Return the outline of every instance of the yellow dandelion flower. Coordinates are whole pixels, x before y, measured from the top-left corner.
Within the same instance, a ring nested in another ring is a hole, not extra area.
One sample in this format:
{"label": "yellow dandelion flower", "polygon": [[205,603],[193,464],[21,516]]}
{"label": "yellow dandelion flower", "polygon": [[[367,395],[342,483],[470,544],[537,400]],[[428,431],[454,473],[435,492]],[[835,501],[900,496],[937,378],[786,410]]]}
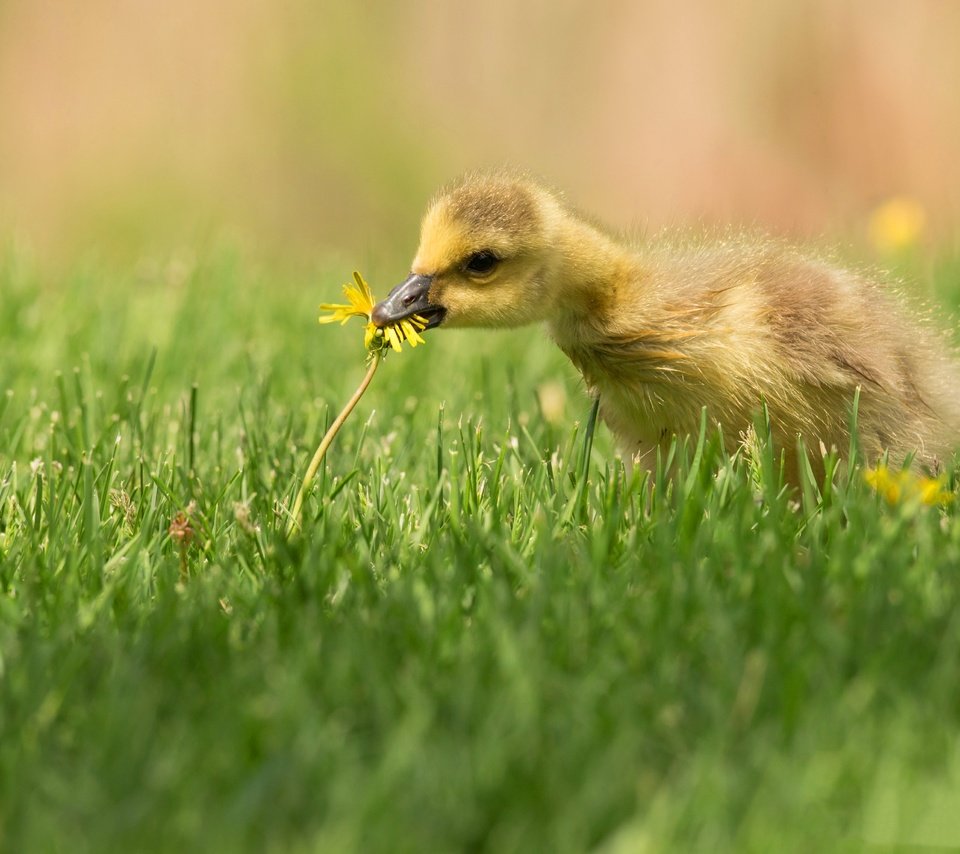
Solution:
{"label": "yellow dandelion flower", "polygon": [[879,465],[877,467],[865,470],[864,477],[867,483],[891,505],[910,500],[914,500],[929,506],[949,504],[956,496],[947,486],[945,478],[933,478],[916,475],[907,470],[891,471],[887,466]]}
{"label": "yellow dandelion flower", "polygon": [[376,326],[372,321],[372,314],[376,302],[369,286],[358,272],[354,272],[354,284],[344,285],[343,291],[347,304],[325,303],[320,305],[320,309],[328,314],[320,316],[319,323],[346,322],[354,316],[366,320],[364,332],[364,344],[368,354],[367,371],[359,386],[325,433],[308,466],[292,507],[287,532],[288,537],[293,536],[301,528],[303,504],[311,484],[331,444],[342,426],[366,391],[380,363],[389,348],[400,353],[404,340],[414,347],[426,342],[420,334],[428,325],[428,321],[419,315],[414,315],[383,327]]}
{"label": "yellow dandelion flower", "polygon": [[426,342],[420,334],[427,326],[427,321],[418,314],[382,328],[375,325],[370,318],[376,301],[368,284],[358,272],[353,273],[355,284],[347,284],[343,286],[343,294],[347,300],[347,304],[324,303],[319,306],[321,310],[330,314],[319,316],[319,322],[323,324],[337,322],[344,324],[353,317],[358,317],[367,321],[364,330],[364,345],[367,352],[383,354],[388,347],[400,353],[404,341],[409,342],[411,347],[415,347]]}
{"label": "yellow dandelion flower", "polygon": [[425,339],[418,333],[425,327],[426,322],[418,316],[400,321],[400,325],[404,333],[405,338],[410,344],[412,348],[420,344],[425,344]]}
{"label": "yellow dandelion flower", "polygon": [[343,325],[353,317],[360,317],[369,320],[375,301],[369,286],[358,272],[354,272],[355,285],[347,284],[343,286],[343,293],[347,300],[348,304],[323,303],[319,306],[322,311],[332,312],[327,316],[320,316],[319,323],[326,323],[339,322]]}
{"label": "yellow dandelion flower", "polygon": [[885,254],[892,254],[915,245],[919,239],[926,224],[926,213],[922,205],[914,199],[904,196],[892,197],[874,210],[869,220],[869,234],[871,242],[878,251]]}

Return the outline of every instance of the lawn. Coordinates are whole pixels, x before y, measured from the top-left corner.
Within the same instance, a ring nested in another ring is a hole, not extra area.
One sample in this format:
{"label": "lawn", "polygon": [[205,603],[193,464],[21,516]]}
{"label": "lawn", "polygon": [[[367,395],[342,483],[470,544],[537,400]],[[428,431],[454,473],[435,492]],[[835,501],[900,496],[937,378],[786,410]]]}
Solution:
{"label": "lawn", "polygon": [[[854,469],[796,494],[780,489],[775,449],[730,459],[710,430],[677,446],[673,479],[626,474],[603,427],[588,441],[590,405],[573,371],[540,332],[429,332],[426,347],[389,356],[332,449],[307,503],[303,537],[286,540],[286,513],[317,440],[363,374],[362,329],[318,327],[316,305],[337,296],[352,269],[332,263],[306,275],[273,272],[225,250],[113,271],[93,260],[47,277],[19,252],[0,255],[0,849],[7,851],[810,851],[960,845],[960,506],[886,505]],[[935,261],[926,279],[954,310],[960,297],[958,265]],[[179,513],[186,537],[170,536]]]}

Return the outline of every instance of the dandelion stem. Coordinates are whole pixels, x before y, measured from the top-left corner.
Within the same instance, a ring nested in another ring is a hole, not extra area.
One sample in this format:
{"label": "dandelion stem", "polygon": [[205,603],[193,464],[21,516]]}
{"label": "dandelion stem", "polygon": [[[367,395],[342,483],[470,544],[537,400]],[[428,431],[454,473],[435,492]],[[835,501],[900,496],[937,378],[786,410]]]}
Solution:
{"label": "dandelion stem", "polygon": [[291,514],[292,518],[287,530],[288,538],[301,528],[302,512],[302,506],[307,491],[330,445],[343,424],[367,389],[377,369],[382,357],[379,352],[374,351],[366,374],[358,387],[343,409],[331,425],[321,441],[311,461],[297,495]]}

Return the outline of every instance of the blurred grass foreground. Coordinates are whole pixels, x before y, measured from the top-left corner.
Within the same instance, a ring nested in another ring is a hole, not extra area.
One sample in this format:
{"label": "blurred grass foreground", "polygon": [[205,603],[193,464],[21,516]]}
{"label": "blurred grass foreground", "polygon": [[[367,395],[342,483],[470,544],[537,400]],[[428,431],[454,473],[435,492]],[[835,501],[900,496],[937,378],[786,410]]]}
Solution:
{"label": "blurred grass foreground", "polygon": [[855,470],[791,495],[782,489],[773,452],[729,459],[709,432],[678,448],[674,480],[657,471],[655,488],[625,475],[603,430],[586,442],[587,402],[561,356],[535,335],[430,333],[429,346],[386,361],[358,416],[348,421],[306,501],[302,538],[284,534],[299,473],[317,438],[362,372],[363,342],[359,329],[316,326],[315,283],[262,271],[228,253],[124,278],[84,265],[52,291],[16,256],[4,257],[0,418],[0,849],[14,851],[195,850],[488,851],[847,850],[873,845],[955,845],[960,838],[960,575],[959,504],[886,503]]}

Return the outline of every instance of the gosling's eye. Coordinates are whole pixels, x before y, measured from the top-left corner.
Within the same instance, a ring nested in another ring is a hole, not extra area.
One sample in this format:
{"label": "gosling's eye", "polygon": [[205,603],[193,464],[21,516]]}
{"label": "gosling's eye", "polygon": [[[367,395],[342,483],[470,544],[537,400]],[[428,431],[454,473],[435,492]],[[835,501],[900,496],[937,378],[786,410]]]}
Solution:
{"label": "gosling's eye", "polygon": [[486,250],[475,253],[468,257],[464,265],[464,270],[469,273],[477,275],[484,275],[492,271],[500,259],[493,252]]}

